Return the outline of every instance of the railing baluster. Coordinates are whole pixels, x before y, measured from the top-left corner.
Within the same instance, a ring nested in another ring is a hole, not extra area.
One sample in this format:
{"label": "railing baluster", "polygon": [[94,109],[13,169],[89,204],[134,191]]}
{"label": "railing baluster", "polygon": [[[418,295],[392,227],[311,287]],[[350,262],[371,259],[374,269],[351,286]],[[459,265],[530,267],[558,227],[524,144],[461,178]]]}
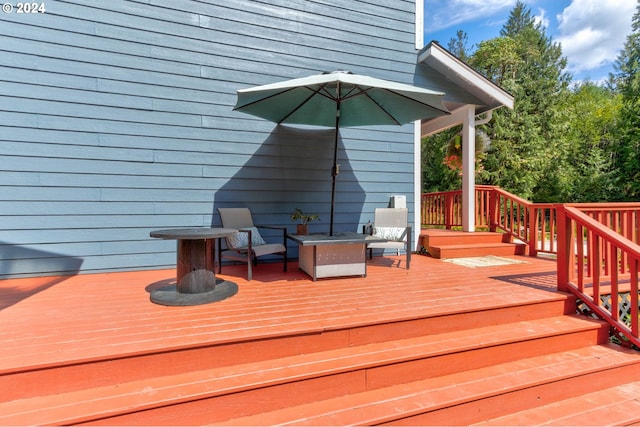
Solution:
{"label": "railing baluster", "polygon": [[[619,212],[619,220],[621,229],[620,232],[621,235],[630,240],[630,231],[628,218],[630,216],[628,211]],[[628,270],[628,261],[626,252],[622,251],[620,255],[620,273],[625,274]]]}
{"label": "railing baluster", "polygon": [[542,219],[540,226],[540,234],[539,238],[541,247],[547,251],[547,246],[551,247],[553,245],[552,240],[553,242],[553,235],[547,235],[547,230],[550,226],[550,222],[548,222],[552,219],[547,217],[548,210],[543,207],[540,210],[540,215]]}
{"label": "railing baluster", "polygon": [[550,208],[549,211],[549,219],[550,217],[549,223],[550,247],[549,249],[552,253],[556,251],[556,241],[557,240],[552,237],[555,236],[556,231],[557,217],[555,209]]}
{"label": "railing baluster", "polygon": [[640,316],[638,312],[639,304],[639,299],[638,274],[640,267],[640,263],[638,258],[634,258],[631,263],[630,270],[631,268],[630,289],[630,304],[631,326],[632,334],[636,337],[640,336],[639,325],[639,318]]}
{"label": "railing baluster", "polygon": [[618,248],[613,244],[609,244],[610,248],[610,262],[611,270],[610,274],[611,288],[610,298],[611,296],[610,313],[614,321],[619,321],[619,306],[618,269],[614,267],[617,263],[618,257]]}
{"label": "railing baluster", "polygon": [[602,268],[602,260],[600,255],[601,251],[600,240],[598,236],[590,232],[593,236],[592,239],[594,243],[594,248],[592,264],[592,273],[591,275],[592,279],[593,299],[596,306],[601,306],[600,295],[600,279]]}
{"label": "railing baluster", "polygon": [[576,261],[577,275],[578,283],[578,287],[581,292],[584,292],[584,279],[585,267],[584,263],[585,259],[584,250],[584,229],[582,225],[576,224],[576,238],[577,244],[576,250],[577,254]]}

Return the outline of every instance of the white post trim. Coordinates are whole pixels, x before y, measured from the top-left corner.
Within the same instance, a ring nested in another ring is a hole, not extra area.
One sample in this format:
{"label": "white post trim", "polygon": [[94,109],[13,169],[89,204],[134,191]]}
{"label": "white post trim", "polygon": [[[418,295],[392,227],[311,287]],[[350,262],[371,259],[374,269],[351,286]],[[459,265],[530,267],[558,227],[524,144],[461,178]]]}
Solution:
{"label": "white post trim", "polygon": [[418,51],[424,47],[424,4],[423,0],[416,0],[415,3],[415,47]]}
{"label": "white post trim", "polygon": [[473,105],[468,105],[466,109],[466,113],[463,118],[462,139],[462,165],[463,169],[462,180],[462,223],[463,231],[468,232],[475,232],[475,109]]}
{"label": "white post trim", "polygon": [[422,183],[422,172],[421,149],[421,121],[414,122],[414,201],[414,213],[412,233],[412,241],[413,247],[409,250],[417,250],[418,246],[418,240],[421,230],[421,205]]}

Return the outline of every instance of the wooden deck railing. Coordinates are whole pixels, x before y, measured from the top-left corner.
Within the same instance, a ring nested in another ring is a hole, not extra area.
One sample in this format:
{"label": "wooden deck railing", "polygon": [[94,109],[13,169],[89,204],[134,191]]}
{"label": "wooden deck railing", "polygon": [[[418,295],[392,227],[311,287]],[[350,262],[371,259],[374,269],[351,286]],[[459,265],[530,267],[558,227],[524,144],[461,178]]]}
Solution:
{"label": "wooden deck railing", "polygon": [[[640,268],[640,247],[637,243],[640,225],[638,221],[638,204],[633,211],[628,211],[621,215],[619,209],[607,210],[603,207],[599,208],[596,217],[591,216],[596,212],[583,212],[579,207],[567,205],[558,208],[559,245],[557,265],[559,290],[572,292],[579,298],[595,313],[608,322],[631,343],[640,348],[639,330],[638,275]],[[596,219],[604,217],[626,219],[615,224],[625,228],[630,225],[631,231],[626,237]],[[603,302],[603,295],[610,296],[608,307]],[[621,307],[621,301],[627,301],[627,307]],[[634,218],[633,224],[628,224],[628,218]],[[623,295],[628,296],[628,300],[623,299]]]}
{"label": "wooden deck railing", "polygon": [[[442,226],[448,229],[462,226],[462,193],[460,190],[454,191],[427,193],[422,194],[421,213],[422,227],[437,226]],[[476,204],[475,223],[477,228],[489,228],[490,222],[489,210],[491,193],[498,187],[477,185],[476,188]]]}
{"label": "wooden deck railing", "polygon": [[[640,203],[553,204],[533,203],[493,186],[476,186],[475,227],[505,232],[527,244],[530,257],[545,253],[558,255],[558,286],[560,290],[573,292],[598,315],[606,320],[630,342],[640,347],[638,339],[638,277],[640,254]],[[462,226],[462,191],[422,194],[422,227],[441,226],[449,229]],[[623,294],[628,297],[621,317],[620,303]],[[607,295],[608,309],[603,303],[603,295]]]}
{"label": "wooden deck railing", "polygon": [[[534,204],[497,187],[478,185],[476,189],[475,206],[475,228],[495,231],[499,229],[528,244],[529,248],[529,254],[535,256],[538,252],[556,253],[556,210],[554,204]],[[457,191],[426,193],[422,195],[421,211],[422,227],[428,227],[438,226],[450,229],[462,226],[462,191]]]}

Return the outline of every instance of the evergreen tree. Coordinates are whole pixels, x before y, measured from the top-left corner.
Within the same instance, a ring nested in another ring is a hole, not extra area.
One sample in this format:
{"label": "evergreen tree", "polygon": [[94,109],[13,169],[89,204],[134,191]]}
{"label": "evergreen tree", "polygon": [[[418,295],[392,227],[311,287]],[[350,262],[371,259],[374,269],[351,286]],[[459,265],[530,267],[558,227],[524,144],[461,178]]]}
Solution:
{"label": "evergreen tree", "polygon": [[[513,95],[515,102],[513,110],[503,108],[495,111],[491,122],[481,128],[491,137],[491,147],[477,175],[477,183],[497,185],[522,197],[539,202],[588,202],[630,200],[640,200],[640,49],[640,0],[633,21],[633,33],[629,36],[616,64],[616,72],[603,86],[588,81],[568,88],[572,76],[564,72],[566,61],[562,56],[561,47],[552,41],[522,2],[516,4],[499,37],[481,42],[475,52],[469,54],[466,33],[460,30],[448,45],[450,51],[465,60],[478,71]],[[441,191],[460,188],[459,171],[452,170],[446,159],[448,143],[459,129],[451,129],[423,140],[424,191]]]}
{"label": "evergreen tree", "polygon": [[620,116],[620,143],[617,155],[617,165],[620,175],[619,182],[627,200],[640,200],[640,2],[639,0],[632,22],[632,33],[628,36],[623,49],[617,59],[615,68],[617,72],[615,80],[622,95],[622,106]]}
{"label": "evergreen tree", "polygon": [[588,81],[575,86],[562,103],[561,108],[563,115],[562,121],[567,142],[567,151],[563,154],[566,160],[560,169],[560,182],[559,201],[584,202],[600,202],[620,200],[622,196],[617,184],[614,153],[617,146],[616,131],[617,119],[621,106],[621,96],[608,86],[601,86]]}
{"label": "evergreen tree", "polygon": [[492,141],[491,150],[488,154],[481,177],[483,183],[497,185],[522,197],[537,201],[551,201],[559,191],[561,181],[558,170],[562,152],[566,152],[562,130],[559,124],[559,103],[568,89],[571,76],[563,71],[566,66],[566,60],[562,55],[561,47],[546,36],[544,28],[536,22],[530,11],[522,2],[517,2],[501,32],[501,37],[481,43],[470,64],[511,93],[515,98],[514,110],[501,109],[495,112],[493,121],[488,124],[485,129]]}
{"label": "evergreen tree", "polygon": [[464,30],[458,30],[456,34],[456,38],[452,38],[450,39],[447,47],[450,52],[457,57],[463,61],[467,61],[469,58],[468,35]]}

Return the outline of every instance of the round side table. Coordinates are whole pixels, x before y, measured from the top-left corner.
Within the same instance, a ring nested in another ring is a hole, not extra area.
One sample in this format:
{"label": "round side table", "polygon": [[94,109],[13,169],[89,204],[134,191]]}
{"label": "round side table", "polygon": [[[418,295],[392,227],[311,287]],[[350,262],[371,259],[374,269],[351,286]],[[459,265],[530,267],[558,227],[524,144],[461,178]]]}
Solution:
{"label": "round side table", "polygon": [[152,291],[150,297],[151,301],[158,304],[170,306],[187,306],[204,304],[222,300],[235,295],[239,289],[236,283],[217,279],[215,275],[215,258],[216,244],[221,238],[228,237],[237,230],[226,228],[179,228],[152,231],[149,237],[177,240],[176,284]]}

